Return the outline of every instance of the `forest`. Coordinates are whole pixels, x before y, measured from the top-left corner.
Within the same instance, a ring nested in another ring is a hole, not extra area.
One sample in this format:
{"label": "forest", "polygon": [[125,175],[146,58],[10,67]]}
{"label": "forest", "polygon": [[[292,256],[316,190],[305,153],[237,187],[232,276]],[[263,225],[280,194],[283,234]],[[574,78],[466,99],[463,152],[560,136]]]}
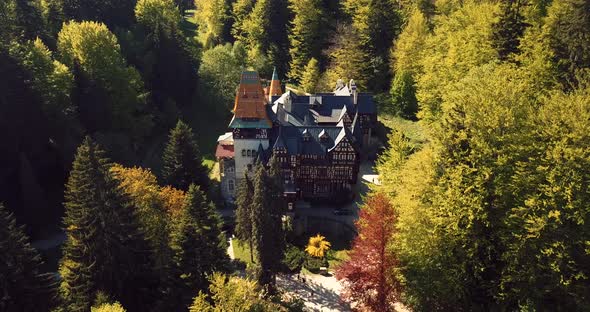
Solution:
{"label": "forest", "polygon": [[[331,92],[337,79],[354,79],[361,92],[372,92],[379,106],[380,136],[385,145],[375,165],[381,184],[372,186],[360,213],[359,231],[383,230],[368,236],[379,238],[381,281],[348,287],[347,299],[370,311],[392,311],[396,301],[415,311],[457,310],[587,311],[590,307],[590,51],[590,0],[194,0],[0,0],[0,264],[0,290],[9,295],[0,298],[0,310],[45,311],[127,311],[167,310],[220,311],[242,304],[246,311],[298,311],[297,303],[247,293],[258,284],[272,295],[273,278],[285,251],[285,243],[263,240],[283,231],[275,226],[272,218],[247,219],[265,227],[246,231],[258,235],[259,260],[268,266],[256,274],[256,282],[232,277],[221,221],[215,210],[220,204],[216,181],[211,179],[216,135],[226,130],[241,70],[250,68],[269,78],[274,67],[287,87],[304,92]],[[256,168],[256,178],[245,192],[254,196],[247,205],[276,217],[277,198],[264,194],[278,192],[276,169]],[[27,243],[64,231],[67,236],[59,263],[60,283],[44,272],[38,252]],[[367,255],[365,235],[358,236],[349,259],[336,276],[353,281],[365,269],[358,266]]]}

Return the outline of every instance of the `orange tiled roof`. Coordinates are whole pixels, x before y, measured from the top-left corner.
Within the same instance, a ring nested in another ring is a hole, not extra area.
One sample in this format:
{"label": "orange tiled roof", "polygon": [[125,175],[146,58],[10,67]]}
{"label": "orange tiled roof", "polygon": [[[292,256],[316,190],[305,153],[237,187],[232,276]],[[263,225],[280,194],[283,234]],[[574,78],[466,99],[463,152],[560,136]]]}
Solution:
{"label": "orange tiled roof", "polygon": [[265,106],[266,102],[263,89],[260,82],[257,71],[245,71],[242,72],[240,84],[235,98],[234,111],[235,118],[251,118],[266,119],[270,121],[268,118]]}

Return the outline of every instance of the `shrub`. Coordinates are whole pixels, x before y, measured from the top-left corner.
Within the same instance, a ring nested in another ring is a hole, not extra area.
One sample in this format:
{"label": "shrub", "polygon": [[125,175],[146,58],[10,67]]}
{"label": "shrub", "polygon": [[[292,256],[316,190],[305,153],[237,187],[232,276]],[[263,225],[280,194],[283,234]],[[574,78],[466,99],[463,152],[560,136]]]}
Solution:
{"label": "shrub", "polygon": [[289,245],[286,249],[284,258],[283,263],[287,269],[291,272],[296,272],[300,271],[307,255],[301,250],[295,246]]}
{"label": "shrub", "polygon": [[311,272],[314,273],[319,273],[320,269],[320,267],[328,267],[329,263],[328,262],[325,258],[317,258],[307,255],[305,263],[305,268]]}

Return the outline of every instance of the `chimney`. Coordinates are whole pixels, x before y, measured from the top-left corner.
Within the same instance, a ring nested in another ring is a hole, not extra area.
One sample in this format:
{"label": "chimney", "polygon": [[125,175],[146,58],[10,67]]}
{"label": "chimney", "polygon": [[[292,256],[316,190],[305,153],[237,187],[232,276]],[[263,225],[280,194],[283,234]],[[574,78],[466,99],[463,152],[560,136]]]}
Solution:
{"label": "chimney", "polygon": [[353,79],[351,79],[349,83],[349,89],[353,98],[353,104],[355,105],[357,104],[358,96],[357,88],[355,83]]}

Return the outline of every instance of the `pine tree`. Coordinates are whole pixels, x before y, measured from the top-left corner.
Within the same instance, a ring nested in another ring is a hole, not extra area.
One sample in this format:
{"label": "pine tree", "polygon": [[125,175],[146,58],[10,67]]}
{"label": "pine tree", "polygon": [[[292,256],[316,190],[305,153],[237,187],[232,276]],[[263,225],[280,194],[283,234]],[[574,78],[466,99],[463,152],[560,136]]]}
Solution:
{"label": "pine tree", "polygon": [[519,52],[520,39],[522,36],[527,25],[524,20],[525,19],[522,13],[527,1],[525,0],[504,0],[502,3],[502,12],[499,20],[493,27],[494,31],[493,36],[493,44],[498,52],[500,60],[506,60],[510,54],[518,54]]}
{"label": "pine tree", "polygon": [[278,272],[280,269],[280,264],[283,258],[286,247],[285,234],[283,226],[283,216],[286,210],[286,204],[284,196],[284,180],[281,165],[277,156],[273,155],[269,161],[268,177],[269,181],[268,185],[270,201],[269,211],[270,223],[269,225],[272,232],[273,242],[271,251],[272,253],[273,268],[274,272]]}
{"label": "pine tree", "polygon": [[326,72],[327,80],[326,84],[331,85],[339,79],[346,81],[350,79],[354,79],[358,89],[368,90],[371,77],[371,65],[369,55],[362,47],[359,35],[353,30],[346,26],[341,26],[338,30],[335,40],[335,44],[329,49],[330,66]]}
{"label": "pine tree", "polygon": [[258,267],[257,274],[257,280],[259,284],[267,287],[270,293],[274,292],[275,282],[275,277],[280,265],[283,256],[284,244],[284,236],[282,232],[282,213],[278,212],[281,206],[277,205],[278,199],[274,195],[277,189],[274,179],[270,179],[263,164],[258,163],[253,183],[254,187],[254,194],[252,199],[253,233],[256,249],[256,254]]}
{"label": "pine tree", "polygon": [[153,297],[149,294],[156,285],[151,273],[152,267],[150,249],[141,232],[133,209],[127,205],[127,200],[118,189],[117,183],[110,173],[110,163],[105,153],[88,136],[78,149],[71,173],[66,185],[64,227],[68,238],[63,247],[63,256],[60,263],[60,271],[62,281],[60,289],[65,309],[69,311],[88,311],[98,291],[103,291],[120,301],[131,310],[144,309],[149,306]]}
{"label": "pine tree", "polygon": [[325,19],[325,14],[322,9],[322,1],[318,0],[290,0],[290,7],[294,14],[289,38],[291,45],[290,51],[291,59],[289,77],[297,82],[301,79],[305,67],[311,58],[320,59],[325,40],[324,28],[322,24]]}
{"label": "pine tree", "polygon": [[208,190],[209,184],[207,169],[202,165],[202,161],[199,149],[193,135],[191,128],[183,122],[179,120],[175,128],[171,130],[168,143],[164,150],[163,159],[162,177],[165,183],[181,190],[187,190],[192,183],[198,184],[205,193]]}
{"label": "pine tree", "polygon": [[253,187],[252,182],[246,174],[243,179],[241,179],[238,187],[236,199],[236,221],[235,234],[237,238],[243,241],[247,241],[249,246],[250,251],[251,261],[254,262],[253,240],[252,209],[252,195],[254,190]]}
{"label": "pine tree", "polygon": [[402,71],[398,71],[396,74],[392,84],[390,92],[394,108],[394,112],[407,119],[415,120],[418,109],[418,105],[415,93],[416,91],[415,83],[412,77],[408,72]]}
{"label": "pine tree", "polygon": [[0,310],[5,311],[35,311],[40,307],[50,309],[54,303],[56,282],[51,273],[42,273],[41,270],[42,261],[39,254],[29,243],[29,239],[24,232],[24,228],[17,226],[15,217],[6,210],[4,206],[0,202],[0,292],[2,296],[0,299]]}
{"label": "pine tree", "polygon": [[223,271],[228,260],[226,249],[225,235],[221,232],[221,221],[212,204],[208,203],[204,193],[196,185],[192,184],[187,192],[185,202],[171,235],[171,247],[174,252],[174,258],[179,299],[178,306],[187,307],[196,292],[207,290],[207,275],[215,271]]}
{"label": "pine tree", "polygon": [[311,58],[306,66],[302,76],[300,85],[305,92],[310,93],[316,93],[316,87],[318,84],[320,77],[320,70],[318,62],[315,58]]}

